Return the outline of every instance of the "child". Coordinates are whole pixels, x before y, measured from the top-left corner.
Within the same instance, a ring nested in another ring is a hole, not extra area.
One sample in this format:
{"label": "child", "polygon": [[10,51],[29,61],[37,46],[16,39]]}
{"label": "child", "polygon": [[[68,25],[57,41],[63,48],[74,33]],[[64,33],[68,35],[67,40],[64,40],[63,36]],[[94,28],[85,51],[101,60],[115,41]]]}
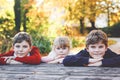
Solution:
{"label": "child", "polygon": [[54,41],[53,45],[52,50],[49,54],[48,56],[42,57],[42,62],[51,63],[62,63],[63,60],[66,55],[68,55],[71,47],[71,44],[69,38],[66,36],[61,36],[57,37]]}
{"label": "child", "polygon": [[24,64],[22,63],[27,64],[40,64],[41,60],[41,56],[38,48],[34,46],[32,46],[31,37],[28,33],[24,32],[20,32],[16,34],[13,39],[12,50],[9,51],[5,53],[1,54],[0,55],[0,64]]}
{"label": "child", "polygon": [[120,66],[120,55],[118,55],[110,50],[108,47],[108,40],[107,36],[103,31],[99,30],[94,30],[90,32],[86,38],[86,49],[80,51],[78,54],[74,55],[66,56],[63,61],[64,66]]}

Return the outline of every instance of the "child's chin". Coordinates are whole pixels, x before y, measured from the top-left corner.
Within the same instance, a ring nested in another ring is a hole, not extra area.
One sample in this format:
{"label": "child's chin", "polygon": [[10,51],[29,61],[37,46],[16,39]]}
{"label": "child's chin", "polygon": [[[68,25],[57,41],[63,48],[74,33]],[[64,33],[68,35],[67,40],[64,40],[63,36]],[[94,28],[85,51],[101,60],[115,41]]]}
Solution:
{"label": "child's chin", "polygon": [[17,55],[17,57],[24,57],[24,55]]}

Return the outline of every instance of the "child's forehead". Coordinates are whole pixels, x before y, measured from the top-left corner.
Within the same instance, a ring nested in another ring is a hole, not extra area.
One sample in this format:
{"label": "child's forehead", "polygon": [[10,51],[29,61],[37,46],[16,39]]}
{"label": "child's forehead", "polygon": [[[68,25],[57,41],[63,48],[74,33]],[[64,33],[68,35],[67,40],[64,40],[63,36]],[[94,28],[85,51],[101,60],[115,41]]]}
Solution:
{"label": "child's forehead", "polygon": [[68,47],[68,45],[58,44],[53,46],[61,48],[65,47]]}
{"label": "child's forehead", "polygon": [[61,46],[62,45],[69,45],[69,42],[65,40],[60,40],[56,41],[52,44],[60,46],[59,45]]}
{"label": "child's forehead", "polygon": [[23,41],[17,42],[14,44],[30,44],[25,40],[21,40]]}
{"label": "child's forehead", "polygon": [[99,42],[88,44],[91,45],[105,45],[104,42],[100,41]]}
{"label": "child's forehead", "polygon": [[104,43],[103,40],[98,40],[100,41],[97,41],[93,44],[103,44]]}
{"label": "child's forehead", "polygon": [[68,38],[66,37],[58,37],[54,40],[53,45],[54,47],[58,46],[59,47],[70,47],[70,42]]}
{"label": "child's forehead", "polygon": [[67,46],[67,44],[55,44],[55,46]]}
{"label": "child's forehead", "polygon": [[16,40],[15,43],[20,43],[24,42],[25,43],[29,43],[31,41],[28,40],[22,39],[20,40]]}
{"label": "child's forehead", "polygon": [[91,44],[102,43],[100,44],[105,43],[105,41],[100,39],[91,39],[89,40],[88,40],[85,42]]}
{"label": "child's forehead", "polygon": [[54,41],[54,43],[64,43],[69,42],[69,41],[68,37],[62,37],[64,36],[60,37],[57,37]]}
{"label": "child's forehead", "polygon": [[16,43],[20,43],[25,42],[23,43],[28,43],[28,41],[26,40],[17,40]]}

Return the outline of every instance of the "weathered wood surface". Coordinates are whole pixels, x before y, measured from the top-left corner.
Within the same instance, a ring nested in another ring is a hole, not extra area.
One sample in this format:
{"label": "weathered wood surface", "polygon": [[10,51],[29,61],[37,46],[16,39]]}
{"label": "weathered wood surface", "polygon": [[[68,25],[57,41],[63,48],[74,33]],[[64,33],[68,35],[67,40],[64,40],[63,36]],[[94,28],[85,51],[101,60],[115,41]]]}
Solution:
{"label": "weathered wood surface", "polygon": [[61,64],[47,64],[43,63],[39,65],[1,65],[0,68],[0,80],[120,80],[120,68],[118,67],[113,67],[115,68],[111,67],[65,67]]}

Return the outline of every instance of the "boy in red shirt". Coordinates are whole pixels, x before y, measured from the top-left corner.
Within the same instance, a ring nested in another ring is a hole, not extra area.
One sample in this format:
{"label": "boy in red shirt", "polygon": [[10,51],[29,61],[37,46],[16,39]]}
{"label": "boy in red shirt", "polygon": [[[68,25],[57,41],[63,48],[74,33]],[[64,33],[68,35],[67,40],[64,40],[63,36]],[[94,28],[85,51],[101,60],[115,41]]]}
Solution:
{"label": "boy in red shirt", "polygon": [[5,53],[0,54],[0,65],[5,64],[40,64],[41,60],[41,57],[40,52],[38,48],[34,46],[32,46],[32,41],[31,37],[28,33],[24,32],[20,32],[16,34],[13,39],[12,50],[9,51]]}

